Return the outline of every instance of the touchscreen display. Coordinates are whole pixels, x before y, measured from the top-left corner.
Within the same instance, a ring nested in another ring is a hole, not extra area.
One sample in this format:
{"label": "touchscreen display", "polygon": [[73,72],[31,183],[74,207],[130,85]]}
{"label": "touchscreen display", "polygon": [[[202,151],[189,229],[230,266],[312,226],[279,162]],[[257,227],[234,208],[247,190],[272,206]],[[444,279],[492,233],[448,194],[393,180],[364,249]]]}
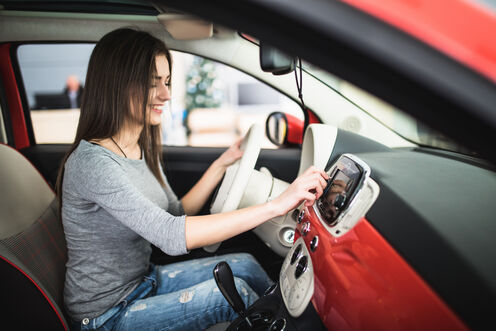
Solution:
{"label": "touchscreen display", "polygon": [[321,197],[317,202],[317,206],[321,215],[325,221],[329,224],[333,223],[337,218],[342,210],[346,208],[349,203],[350,198],[352,197],[354,188],[356,187],[356,183],[360,177],[360,171],[354,164],[352,167],[348,167],[345,169],[336,169],[334,173],[328,181],[328,183]]}

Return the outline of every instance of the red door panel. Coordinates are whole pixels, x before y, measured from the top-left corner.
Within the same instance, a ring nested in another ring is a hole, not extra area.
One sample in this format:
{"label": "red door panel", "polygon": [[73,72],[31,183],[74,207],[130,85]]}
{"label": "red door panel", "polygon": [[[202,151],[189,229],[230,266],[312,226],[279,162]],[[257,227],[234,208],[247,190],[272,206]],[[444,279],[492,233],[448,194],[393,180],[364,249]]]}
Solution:
{"label": "red door panel", "polygon": [[312,302],[323,322],[329,330],[419,330],[423,329],[442,330],[467,330],[467,328],[432,290],[370,224],[366,219],[362,219],[353,229],[343,236],[335,238],[321,224],[312,208],[307,208],[302,223],[297,226],[296,238],[301,237],[301,226],[306,222],[310,222],[310,231],[303,237],[307,247],[315,235],[319,237],[317,249],[311,254],[315,277],[315,290]]}

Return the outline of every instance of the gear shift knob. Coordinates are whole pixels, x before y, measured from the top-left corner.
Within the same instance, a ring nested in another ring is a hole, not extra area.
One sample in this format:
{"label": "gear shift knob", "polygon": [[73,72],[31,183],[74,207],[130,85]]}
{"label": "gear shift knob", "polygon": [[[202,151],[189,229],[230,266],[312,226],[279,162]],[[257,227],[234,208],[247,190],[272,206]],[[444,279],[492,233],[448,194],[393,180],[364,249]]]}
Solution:
{"label": "gear shift knob", "polygon": [[246,315],[246,310],[245,305],[240,296],[236,288],[232,271],[228,264],[223,261],[217,264],[214,268],[213,272],[216,283],[219,289],[228,302],[234,310],[240,316],[246,320],[251,327],[251,323]]}

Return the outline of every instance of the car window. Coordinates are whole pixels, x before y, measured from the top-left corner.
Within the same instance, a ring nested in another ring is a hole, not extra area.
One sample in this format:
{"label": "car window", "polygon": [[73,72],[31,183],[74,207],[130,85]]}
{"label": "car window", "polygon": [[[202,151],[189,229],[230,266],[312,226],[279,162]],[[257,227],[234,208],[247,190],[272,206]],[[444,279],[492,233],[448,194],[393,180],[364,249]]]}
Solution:
{"label": "car window", "polygon": [[[162,131],[164,144],[176,146],[223,147],[230,145],[246,133],[251,124],[256,123],[264,125],[268,113],[283,110],[303,120],[304,116],[302,110],[296,102],[269,86],[240,71],[225,65],[202,57],[176,51],[172,51],[173,63],[171,99],[163,113]],[[88,62],[95,44],[27,44],[18,47],[18,60],[28,102],[36,143],[71,143],[74,139],[79,117],[79,108]],[[267,138],[263,144],[263,148],[277,148]]]}
{"label": "car window", "polygon": [[19,46],[17,52],[20,69],[30,112],[34,135],[36,143],[70,143],[74,141],[79,115],[79,110],[81,95],[84,84],[89,58],[95,44],[30,44]]}
{"label": "car window", "polygon": [[[285,111],[303,120],[304,116],[300,106],[291,99],[269,86],[238,70],[205,58],[176,51],[172,53],[173,58],[172,87],[172,98],[169,111],[164,112],[166,117],[163,123],[164,143],[170,145],[209,146],[228,146],[244,135],[253,123],[258,123],[264,126],[268,114],[275,111]],[[263,147],[268,148],[276,147],[266,138]]]}

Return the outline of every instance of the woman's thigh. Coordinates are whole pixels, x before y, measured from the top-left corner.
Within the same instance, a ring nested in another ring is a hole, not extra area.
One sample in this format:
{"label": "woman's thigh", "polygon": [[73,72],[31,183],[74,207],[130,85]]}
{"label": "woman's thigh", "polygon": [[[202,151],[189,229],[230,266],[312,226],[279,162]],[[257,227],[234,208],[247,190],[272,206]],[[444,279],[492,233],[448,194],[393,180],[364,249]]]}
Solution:
{"label": "woman's thigh", "polygon": [[161,266],[157,266],[158,283],[157,294],[161,294],[173,292],[195,285],[207,280],[213,279],[213,270],[216,264],[221,261],[226,261],[230,266],[233,272],[234,276],[243,279],[260,296],[273,282],[252,255],[245,253],[236,253],[181,262]]}
{"label": "woman's thigh", "polygon": [[[123,311],[116,325],[116,330],[202,330],[221,322],[231,321],[237,317],[237,316],[217,288],[215,281],[211,279],[191,287],[178,291],[166,294],[159,295],[135,301]],[[250,305],[259,298],[245,281],[235,277],[235,282],[243,300],[248,307]]]}

